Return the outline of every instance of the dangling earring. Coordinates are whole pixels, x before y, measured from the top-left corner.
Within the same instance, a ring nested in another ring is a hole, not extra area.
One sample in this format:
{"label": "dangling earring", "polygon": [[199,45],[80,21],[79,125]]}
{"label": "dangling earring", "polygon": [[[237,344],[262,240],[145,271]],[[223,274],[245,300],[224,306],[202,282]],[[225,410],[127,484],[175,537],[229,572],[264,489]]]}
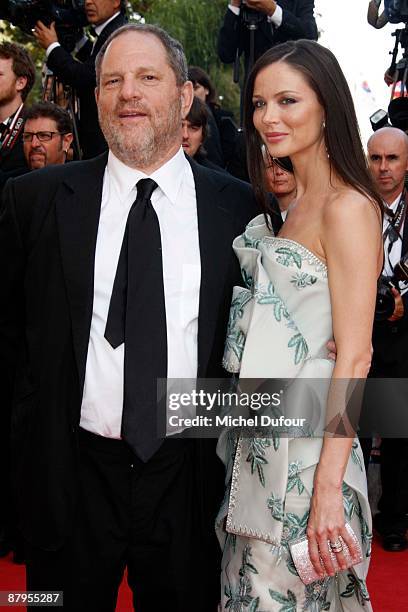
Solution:
{"label": "dangling earring", "polygon": [[[327,147],[326,143],[326,139],[324,136],[325,140],[325,148],[328,160],[329,158],[330,160],[330,156]],[[324,132],[326,128],[326,122],[324,119],[322,122],[322,128]]]}

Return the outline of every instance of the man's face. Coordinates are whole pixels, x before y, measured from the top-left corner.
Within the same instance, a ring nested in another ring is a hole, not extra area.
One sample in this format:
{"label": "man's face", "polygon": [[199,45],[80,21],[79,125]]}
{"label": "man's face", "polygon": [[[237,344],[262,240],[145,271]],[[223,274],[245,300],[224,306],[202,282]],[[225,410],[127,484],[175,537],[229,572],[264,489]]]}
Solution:
{"label": "man's face", "polygon": [[[40,141],[37,135],[33,136],[32,141],[24,141],[24,152],[27,163],[31,170],[42,168],[49,165],[65,163],[66,153],[72,141],[72,133],[62,136],[58,134],[54,134],[51,140],[45,141]],[[24,133],[28,133],[35,134],[39,132],[59,132],[55,120],[45,117],[41,117],[36,119],[30,119],[25,122],[24,129]]]}
{"label": "man's face", "polygon": [[408,152],[406,143],[403,134],[399,135],[392,132],[393,131],[374,134],[368,144],[368,158],[370,169],[379,192],[383,199],[390,205],[402,191],[404,186],[404,181],[405,175],[408,169]]}
{"label": "man's face", "polygon": [[25,85],[26,79],[22,77],[17,78],[13,71],[12,66],[13,62],[11,58],[7,59],[0,57],[0,106],[4,106],[10,103],[15,99],[17,99],[21,91]]}
{"label": "man's face", "polygon": [[85,0],[85,10],[88,22],[94,25],[98,25],[104,22],[114,15],[120,8],[120,0]]}
{"label": "man's face", "polygon": [[184,150],[189,156],[194,157],[203,141],[203,130],[202,126],[198,126],[193,124],[187,120],[183,120],[182,125],[182,145]]}
{"label": "man's face", "polygon": [[96,93],[100,125],[110,149],[122,162],[129,166],[151,172],[173,156],[181,146],[181,126],[183,117],[188,113],[193,97],[192,85],[189,81],[180,87],[177,86],[175,74],[169,64],[165,49],[160,41],[152,34],[136,32],[127,32],[114,39],[108,48],[101,67],[100,83]]}

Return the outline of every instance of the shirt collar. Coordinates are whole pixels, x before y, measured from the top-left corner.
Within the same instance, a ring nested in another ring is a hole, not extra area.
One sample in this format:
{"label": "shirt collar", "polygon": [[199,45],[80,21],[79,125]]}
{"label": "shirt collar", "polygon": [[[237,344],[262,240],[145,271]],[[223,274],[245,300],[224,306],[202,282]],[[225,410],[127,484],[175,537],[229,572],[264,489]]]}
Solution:
{"label": "shirt collar", "polygon": [[97,37],[98,36],[99,36],[105,27],[112,21],[120,14],[120,11],[119,11],[116,13],[107,20],[100,24],[94,27],[94,31]]}
{"label": "shirt collar", "polygon": [[188,162],[185,156],[183,148],[181,146],[177,153],[167,162],[157,170],[150,175],[147,175],[140,170],[129,167],[121,161],[110,151],[109,152],[107,167],[110,178],[121,201],[123,202],[135,188],[137,182],[143,178],[151,178],[155,180],[161,190],[171,203],[175,205],[177,201],[177,197],[182,183]]}
{"label": "shirt collar", "polygon": [[397,198],[388,206],[386,203],[385,205],[394,212],[396,211],[398,204],[401,198],[402,192],[397,196]]}

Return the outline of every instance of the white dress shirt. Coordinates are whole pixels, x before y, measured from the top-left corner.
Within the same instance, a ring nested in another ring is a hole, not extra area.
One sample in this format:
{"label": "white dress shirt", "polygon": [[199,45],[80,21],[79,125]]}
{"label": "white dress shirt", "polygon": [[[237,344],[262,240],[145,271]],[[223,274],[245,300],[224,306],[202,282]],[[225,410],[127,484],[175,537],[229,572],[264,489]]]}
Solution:
{"label": "white dress shirt", "polygon": [[[94,27],[94,30],[97,37],[99,36],[104,28],[120,14],[120,10],[107,20],[97,26]],[[74,53],[77,53],[86,43],[89,40],[87,36],[83,36],[77,45],[75,46]],[[55,48],[60,46],[60,42],[53,42],[47,47],[46,52],[46,58],[48,58],[50,54]],[[95,47],[96,39],[92,46]]]}
{"label": "white dress shirt", "polygon": [[[393,273],[393,269],[400,260],[402,255],[402,240],[400,239],[396,240],[392,246],[389,258],[388,257],[389,238],[387,237],[384,243],[384,263],[383,274],[388,277],[391,277]],[[402,194],[399,194],[397,198],[388,207],[395,213]],[[383,233],[384,233],[389,224],[390,218],[384,213],[383,226]],[[400,283],[401,295],[402,295],[408,290],[408,284]],[[404,230],[405,216],[400,227],[399,232],[402,239]]]}
{"label": "white dress shirt", "polygon": [[[109,305],[127,218],[132,204],[136,198],[136,183],[147,175],[125,165],[110,152],[105,170],[95,257],[94,298],[80,424],[84,429],[106,437],[120,438],[123,402],[124,344],[114,350],[104,337]],[[197,378],[197,350],[198,317],[201,270],[195,185],[191,167],[181,148],[170,161],[149,176],[159,185],[152,195],[151,201],[159,220],[162,245],[163,277],[167,329],[168,378]]]}
{"label": "white dress shirt", "polygon": [[[281,26],[283,17],[283,12],[281,7],[277,4],[274,12],[272,16],[267,16],[267,20],[271,23],[277,28]],[[240,8],[229,4],[228,7],[234,14],[238,16],[240,13]]]}

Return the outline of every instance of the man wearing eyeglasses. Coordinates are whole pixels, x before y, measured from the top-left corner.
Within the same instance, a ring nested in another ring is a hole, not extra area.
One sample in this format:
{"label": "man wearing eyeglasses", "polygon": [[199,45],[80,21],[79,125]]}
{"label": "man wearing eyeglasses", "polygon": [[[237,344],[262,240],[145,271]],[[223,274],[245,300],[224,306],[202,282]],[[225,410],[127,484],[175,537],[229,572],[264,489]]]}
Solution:
{"label": "man wearing eyeglasses", "polygon": [[49,165],[58,164],[63,164],[67,159],[67,155],[73,139],[72,124],[69,114],[63,108],[51,103],[39,103],[32,106],[27,112],[23,135],[24,153],[26,160],[30,170],[35,170]]}

